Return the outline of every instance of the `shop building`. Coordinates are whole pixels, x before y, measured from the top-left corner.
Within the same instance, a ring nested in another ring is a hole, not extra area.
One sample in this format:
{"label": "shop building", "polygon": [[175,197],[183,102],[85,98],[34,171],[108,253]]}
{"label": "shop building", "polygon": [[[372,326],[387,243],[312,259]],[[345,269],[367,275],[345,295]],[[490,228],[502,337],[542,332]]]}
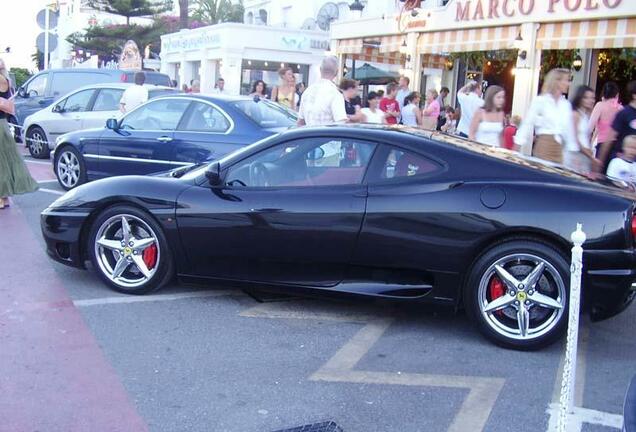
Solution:
{"label": "shop building", "polygon": [[190,84],[192,80],[200,80],[202,93],[213,91],[215,83],[220,76],[225,80],[225,89],[231,94],[249,94],[251,83],[259,79],[265,80],[269,87],[277,84],[279,79],[277,72],[283,66],[292,67],[297,78],[297,82],[311,82],[319,76],[319,65],[329,46],[329,36],[327,32],[235,23],[225,23],[191,30],[186,30],[162,36],[161,63],[161,71],[167,73],[181,85]]}
{"label": "shop building", "polygon": [[469,78],[483,78],[487,71],[485,64],[472,70],[456,57],[458,53],[494,52],[493,62],[497,62],[496,52],[513,53],[511,67],[491,76],[491,84],[500,81],[512,96],[509,107],[513,114],[523,115],[533,97],[538,93],[544,54],[549,50],[576,50],[580,63],[573,72],[573,88],[578,84],[587,84],[595,87],[598,76],[599,53],[606,49],[636,47],[636,2],[632,0],[451,0],[444,5],[427,8],[403,9],[396,15],[334,23],[331,28],[332,46],[343,66],[354,60],[389,65],[399,65],[401,72],[411,78],[411,88],[423,91],[429,88],[450,87],[453,100],[446,102],[455,104],[455,91]]}

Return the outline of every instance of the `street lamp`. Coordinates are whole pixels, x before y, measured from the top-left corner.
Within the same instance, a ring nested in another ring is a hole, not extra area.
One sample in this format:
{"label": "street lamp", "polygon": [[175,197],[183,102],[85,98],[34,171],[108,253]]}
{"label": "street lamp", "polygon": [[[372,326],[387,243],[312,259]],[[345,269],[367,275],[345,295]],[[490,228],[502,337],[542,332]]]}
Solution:
{"label": "street lamp", "polygon": [[361,18],[362,12],[364,9],[364,5],[359,1],[361,0],[354,0],[354,2],[349,5],[349,8],[352,13],[354,18],[357,19]]}
{"label": "street lamp", "polygon": [[573,61],[572,65],[575,71],[577,71],[577,72],[581,70],[583,63],[581,56],[578,53],[577,55]]}

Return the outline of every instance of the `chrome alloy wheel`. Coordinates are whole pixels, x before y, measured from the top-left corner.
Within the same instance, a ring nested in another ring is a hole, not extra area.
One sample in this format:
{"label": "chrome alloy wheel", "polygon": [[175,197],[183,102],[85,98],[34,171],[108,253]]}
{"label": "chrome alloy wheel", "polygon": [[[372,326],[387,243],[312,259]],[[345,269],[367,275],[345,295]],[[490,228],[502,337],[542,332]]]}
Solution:
{"label": "chrome alloy wheel", "polygon": [[35,131],[29,134],[30,136],[28,139],[32,152],[39,155],[43,152],[45,145],[48,149],[48,143],[45,137],[39,130],[40,129],[35,129]]}
{"label": "chrome alloy wheel", "polygon": [[96,258],[101,271],[115,284],[124,288],[134,288],[142,286],[154,276],[160,264],[160,252],[157,236],[147,223],[135,216],[125,214],[114,216],[106,220],[99,228],[94,245]]}
{"label": "chrome alloy wheel", "polygon": [[70,151],[64,151],[59,158],[57,165],[57,171],[58,177],[64,186],[69,189],[75,187],[79,182],[81,171],[80,163],[76,155]]}
{"label": "chrome alloy wheel", "polygon": [[564,280],[554,266],[544,259],[534,255],[517,253],[505,256],[492,264],[486,271],[480,280],[478,298],[480,311],[487,324],[496,332],[508,338],[519,340],[530,340],[538,338],[550,332],[559,322],[566,308],[566,292]]}

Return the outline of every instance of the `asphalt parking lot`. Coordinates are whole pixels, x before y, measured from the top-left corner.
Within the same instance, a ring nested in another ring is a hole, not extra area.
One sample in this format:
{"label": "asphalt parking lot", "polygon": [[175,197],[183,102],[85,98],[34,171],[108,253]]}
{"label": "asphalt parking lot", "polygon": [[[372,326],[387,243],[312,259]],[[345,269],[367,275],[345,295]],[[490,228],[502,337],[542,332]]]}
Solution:
{"label": "asphalt parking lot", "polygon": [[[0,337],[9,341],[8,347],[20,346],[10,332],[19,331],[55,308],[78,314],[77,326],[82,326],[82,340],[94,345],[92,368],[82,376],[84,388],[92,388],[91,379],[106,380],[120,399],[114,402],[97,397],[81,397],[83,403],[126,406],[106,428],[70,428],[50,412],[67,409],[63,392],[47,387],[56,381],[44,371],[24,369],[10,350],[5,365],[21,374],[41,374],[38,386],[11,384],[8,392],[0,392],[0,418],[18,417],[6,402],[41,392],[57,391],[60,396],[51,407],[33,410],[31,418],[0,423],[0,431],[111,430],[268,432],[333,420],[344,432],[399,431],[554,431],[554,403],[558,401],[564,344],[557,344],[538,352],[516,352],[495,347],[480,336],[463,313],[413,305],[350,300],[287,298],[259,301],[245,292],[227,287],[197,287],[173,284],[152,296],[128,297],[108,290],[92,272],[71,269],[47,259],[39,229],[39,212],[62,193],[46,162],[28,160],[28,166],[41,184],[40,192],[15,198],[11,209],[0,214],[0,237],[5,259],[0,259],[0,271],[9,283],[0,290]],[[636,307],[632,307],[623,314],[601,323],[582,322],[578,363],[576,431],[619,431],[624,394],[630,379],[636,372]],[[50,304],[7,312],[10,291],[45,290],[53,284],[60,299],[69,299],[68,308]],[[74,358],[74,346],[65,352],[64,361],[72,374],[84,364]],[[70,411],[67,415],[91,424],[85,413]],[[10,425],[28,425],[29,429],[17,429]],[[5,386],[12,378],[4,377]]]}

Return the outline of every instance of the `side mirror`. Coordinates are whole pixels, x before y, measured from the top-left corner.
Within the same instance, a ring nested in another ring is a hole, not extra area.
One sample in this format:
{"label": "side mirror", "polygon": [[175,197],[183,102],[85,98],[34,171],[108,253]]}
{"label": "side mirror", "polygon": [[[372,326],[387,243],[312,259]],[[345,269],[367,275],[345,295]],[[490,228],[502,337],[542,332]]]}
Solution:
{"label": "side mirror", "polygon": [[307,153],[306,158],[307,160],[312,161],[318,160],[323,158],[325,154],[325,150],[320,147],[318,147],[314,149]]}
{"label": "side mirror", "polygon": [[205,174],[211,186],[217,186],[221,184],[220,165],[217,161],[209,165],[207,169]]}
{"label": "side mirror", "polygon": [[24,87],[19,87],[17,93],[19,97],[24,98],[28,98],[29,96]]}
{"label": "side mirror", "polygon": [[114,118],[111,118],[106,121],[106,128],[109,129],[117,131],[119,128],[118,120]]}
{"label": "side mirror", "polygon": [[52,110],[55,113],[62,113],[64,112],[64,108],[60,105],[55,105]]}

